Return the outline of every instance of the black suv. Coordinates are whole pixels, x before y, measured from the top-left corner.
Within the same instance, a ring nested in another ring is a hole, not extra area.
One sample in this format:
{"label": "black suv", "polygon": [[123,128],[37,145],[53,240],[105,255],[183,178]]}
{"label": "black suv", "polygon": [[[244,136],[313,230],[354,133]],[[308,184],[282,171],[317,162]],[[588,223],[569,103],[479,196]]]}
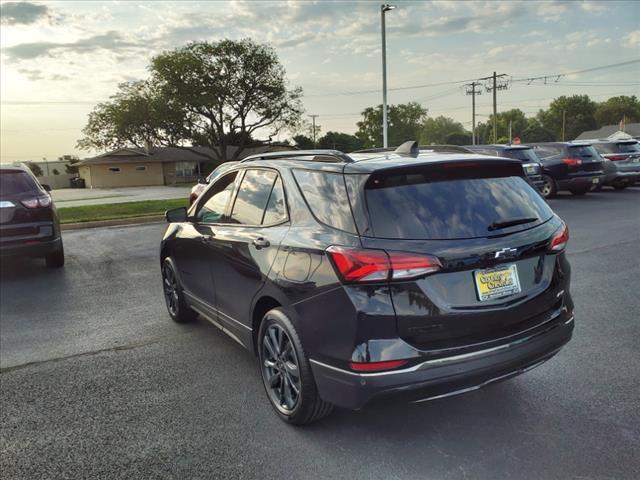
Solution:
{"label": "black suv", "polygon": [[636,140],[631,139],[629,140],[596,140],[592,141],[592,145],[601,155],[605,160],[603,167],[605,177],[603,180],[603,185],[611,186],[618,190],[622,190],[632,185],[640,180],[640,143]]}
{"label": "black suv", "polygon": [[523,164],[523,168],[527,177],[536,188],[541,191],[544,183],[542,177],[542,167],[540,158],[536,154],[532,147],[524,145],[510,145],[494,144],[492,145],[472,145],[464,147],[473,152],[481,153],[485,155],[496,156],[520,160]]}
{"label": "black suv", "polygon": [[311,422],[329,413],[334,405],[354,409],[401,392],[414,402],[466,392],[521,373],[552,357],[570,340],[574,326],[573,303],[569,292],[570,268],[564,252],[569,236],[567,227],[525,179],[521,161],[460,153],[423,153],[413,144],[391,152],[348,154],[330,150],[271,153],[249,157],[215,180],[191,207],[167,211],[169,225],[161,243],[160,260],[166,302],[170,316],[180,323],[201,314],[246,348],[255,352],[267,396],[281,418],[296,425]]}
{"label": "black suv", "polygon": [[41,185],[29,169],[22,165],[3,166],[0,169],[0,256],[4,257],[11,256],[44,257],[47,267],[62,267],[64,263],[64,253],[57,213],[49,192],[50,188],[46,185]]}
{"label": "black suv", "polygon": [[554,197],[558,191],[567,190],[576,195],[582,195],[599,187],[602,183],[604,177],[603,164],[603,159],[590,143],[580,142],[554,142],[530,144],[535,150],[543,165],[543,185],[541,190],[545,198]]}

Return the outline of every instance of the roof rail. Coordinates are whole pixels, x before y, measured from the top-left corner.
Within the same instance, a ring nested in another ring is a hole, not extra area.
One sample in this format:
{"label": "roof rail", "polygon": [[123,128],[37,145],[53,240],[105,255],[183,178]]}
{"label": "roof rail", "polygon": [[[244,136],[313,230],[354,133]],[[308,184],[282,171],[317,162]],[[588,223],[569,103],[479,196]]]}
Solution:
{"label": "roof rail", "polygon": [[432,151],[438,153],[474,153],[462,146],[452,145],[420,145],[413,141],[409,141],[404,143],[398,147],[378,148],[365,149],[352,152],[353,153],[373,153],[392,152],[402,154],[415,154],[420,151],[426,150],[427,151]]}
{"label": "roof rail", "polygon": [[[251,155],[241,160],[242,163],[258,160],[289,159],[297,159],[309,161],[336,163],[340,162],[345,163],[352,163],[353,159],[344,153],[336,150],[291,150],[293,151],[271,152]],[[299,158],[301,157],[313,157],[311,158]]]}

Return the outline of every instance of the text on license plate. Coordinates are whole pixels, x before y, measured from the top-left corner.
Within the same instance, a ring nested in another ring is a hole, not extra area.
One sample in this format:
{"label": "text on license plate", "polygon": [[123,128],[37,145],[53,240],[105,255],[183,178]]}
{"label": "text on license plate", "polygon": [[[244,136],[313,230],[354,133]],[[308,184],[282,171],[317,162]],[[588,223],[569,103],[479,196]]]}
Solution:
{"label": "text on license plate", "polygon": [[521,291],[516,264],[506,266],[489,270],[479,270],[474,272],[476,287],[479,300],[484,301],[490,300],[518,293]]}

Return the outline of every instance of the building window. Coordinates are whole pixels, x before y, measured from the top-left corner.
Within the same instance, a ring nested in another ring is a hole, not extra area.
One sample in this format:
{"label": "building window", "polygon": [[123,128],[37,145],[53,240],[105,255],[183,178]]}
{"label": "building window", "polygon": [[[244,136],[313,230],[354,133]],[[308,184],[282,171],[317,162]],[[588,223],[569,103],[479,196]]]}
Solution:
{"label": "building window", "polygon": [[197,176],[197,166],[196,162],[176,162],[176,177],[193,177]]}
{"label": "building window", "polygon": [[121,171],[122,170],[118,167],[110,167],[107,169],[111,172],[116,173],[120,173]]}
{"label": "building window", "polygon": [[146,171],[147,169],[147,167],[145,166],[136,166],[135,169],[137,171]]}

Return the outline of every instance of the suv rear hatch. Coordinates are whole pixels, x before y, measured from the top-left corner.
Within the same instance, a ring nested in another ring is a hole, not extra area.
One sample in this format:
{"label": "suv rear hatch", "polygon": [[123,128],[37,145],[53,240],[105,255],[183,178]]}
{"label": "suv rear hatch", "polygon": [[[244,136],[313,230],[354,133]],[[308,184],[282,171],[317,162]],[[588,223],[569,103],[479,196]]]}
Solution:
{"label": "suv rear hatch", "polygon": [[[557,253],[549,250],[551,239],[564,229],[564,225],[545,202],[523,178],[521,166],[512,160],[476,161],[412,166],[407,168],[379,171],[359,181],[360,205],[366,205],[366,217],[359,217],[362,247],[390,252],[409,252],[437,258],[442,266],[436,273],[408,280],[390,282],[399,336],[419,349],[437,350],[487,342],[518,332],[546,321],[562,308],[562,290],[566,281],[561,281]],[[492,282],[493,293],[487,289],[487,282]],[[350,188],[350,194],[355,195],[355,188]]]}
{"label": "suv rear hatch", "polygon": [[602,160],[600,155],[592,145],[569,145],[567,148],[567,158],[563,158],[563,162],[568,165],[568,170],[569,174],[576,174],[587,173],[591,174],[602,171]]}

